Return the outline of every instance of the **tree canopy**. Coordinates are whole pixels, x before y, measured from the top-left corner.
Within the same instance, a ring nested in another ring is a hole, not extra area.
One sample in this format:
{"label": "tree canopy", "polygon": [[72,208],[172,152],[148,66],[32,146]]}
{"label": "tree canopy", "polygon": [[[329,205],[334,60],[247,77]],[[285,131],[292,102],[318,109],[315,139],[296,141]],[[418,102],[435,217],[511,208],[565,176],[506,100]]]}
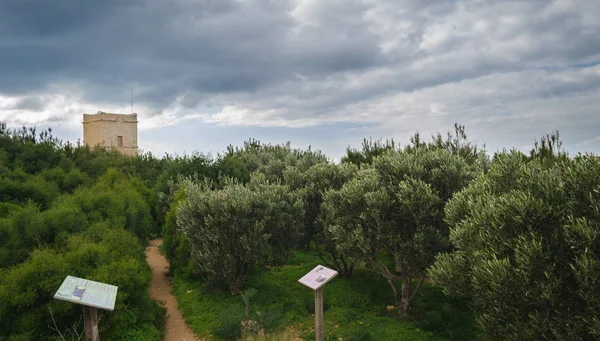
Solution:
{"label": "tree canopy", "polygon": [[529,339],[590,340],[600,337],[600,252],[600,163],[596,157],[584,156],[559,160],[550,164],[543,158],[535,158],[531,161],[517,151],[496,156],[490,171],[454,197],[446,207],[446,219],[451,227],[450,239],[455,251],[439,255],[430,271],[431,277],[449,293],[471,296],[477,319],[486,339],[501,340]]}

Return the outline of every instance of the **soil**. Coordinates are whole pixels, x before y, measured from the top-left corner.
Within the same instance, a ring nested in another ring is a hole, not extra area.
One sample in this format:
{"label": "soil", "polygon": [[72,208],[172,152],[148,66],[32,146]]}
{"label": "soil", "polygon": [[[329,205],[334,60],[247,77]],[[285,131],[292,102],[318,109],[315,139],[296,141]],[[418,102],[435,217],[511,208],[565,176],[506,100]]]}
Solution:
{"label": "soil", "polygon": [[177,301],[171,291],[171,282],[166,274],[168,270],[168,263],[164,256],[160,253],[158,248],[162,243],[162,239],[151,240],[149,245],[146,249],[146,260],[152,270],[152,280],[149,292],[152,298],[159,301],[163,301],[167,310],[166,330],[166,334],[163,341],[191,341],[198,340],[186,324],[181,314],[178,309]]}

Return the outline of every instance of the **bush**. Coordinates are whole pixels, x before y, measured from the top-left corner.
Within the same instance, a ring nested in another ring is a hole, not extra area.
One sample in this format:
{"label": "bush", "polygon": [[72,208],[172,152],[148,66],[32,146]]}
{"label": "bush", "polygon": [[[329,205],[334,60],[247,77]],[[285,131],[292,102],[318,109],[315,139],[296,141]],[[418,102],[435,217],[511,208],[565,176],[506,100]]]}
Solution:
{"label": "bush", "polygon": [[75,207],[79,209],[87,216],[89,221],[110,221],[112,226],[122,226],[126,229],[132,232],[142,241],[146,241],[152,228],[152,219],[150,207],[136,187],[119,172],[115,170],[110,170],[98,180],[97,184],[89,188],[83,188],[76,191],[70,196],[65,196],[58,199],[55,205]]}
{"label": "bush", "polygon": [[[333,239],[337,246],[337,250],[344,255],[367,263],[372,270],[381,275],[387,280],[394,296],[394,304],[400,307],[401,314],[407,315],[425,277],[427,267],[431,265],[437,253],[448,249],[448,226],[442,219],[443,205],[455,192],[468,184],[475,174],[475,168],[469,165],[461,158],[443,149],[408,149],[401,151],[388,151],[373,160],[372,167],[364,166],[354,179],[345,184],[338,190],[327,191],[322,206],[324,220],[326,224],[326,238]],[[395,268],[391,271],[381,254],[389,254],[395,263]],[[398,293],[396,282],[397,272],[402,282],[401,292]]]}
{"label": "bush", "polygon": [[185,192],[181,189],[176,195],[170,209],[167,213],[165,219],[165,223],[163,229],[163,240],[162,249],[169,263],[169,271],[174,274],[177,273],[181,273],[190,276],[196,275],[194,264],[191,260],[191,248],[187,239],[177,228],[177,211],[179,204],[185,200]]}
{"label": "bush", "polygon": [[338,190],[357,174],[358,168],[351,164],[344,164],[338,165],[327,163],[319,163],[304,171],[297,167],[288,167],[284,172],[284,180],[286,184],[303,196],[305,204],[303,224],[300,236],[301,246],[308,251],[311,242],[314,242],[317,251],[324,264],[337,270],[343,276],[351,275],[354,265],[351,261],[337,250],[334,240],[325,235],[321,207],[325,193],[329,190]]}
{"label": "bush", "polygon": [[[33,339],[41,339],[32,336],[47,335],[50,330],[46,330],[51,321],[48,308],[54,294],[68,273],[68,266],[63,256],[51,250],[46,249],[34,251],[31,255],[30,259],[7,271],[0,278],[0,337],[15,334],[27,333]],[[67,312],[72,318],[74,312]]]}
{"label": "bush", "polygon": [[600,338],[600,263],[600,161],[595,157],[579,156],[572,160],[563,158],[550,162],[538,158],[528,161],[521,153],[514,152],[497,157],[489,172],[453,198],[446,207],[446,218],[451,227],[450,239],[456,250],[452,253],[439,255],[429,274],[450,294],[473,296],[472,305],[486,340],[530,340],[542,338],[549,339],[589,340]]}
{"label": "bush", "polygon": [[[50,309],[59,330],[65,330],[81,318],[81,306],[52,299],[53,295],[67,275],[71,275],[119,285],[115,312],[100,312],[102,340],[160,340],[164,327],[165,310],[149,298],[147,290],[151,273],[146,263],[142,246],[153,226],[150,205],[153,195],[143,182],[130,177],[143,172],[135,168],[145,168],[144,174],[151,178],[156,165],[155,158],[129,158],[100,150],[92,151],[87,148],[76,148],[53,138],[48,131],[37,134],[34,128],[10,131],[0,121],[0,233],[0,340],[47,340],[56,338],[56,333],[48,326],[53,326]],[[120,167],[105,173],[109,166]],[[129,178],[125,177],[122,172],[128,172]]]}
{"label": "bush", "polygon": [[351,341],[371,341],[372,339],[371,335],[368,329],[364,327],[362,327],[357,330],[346,337],[344,340]]}
{"label": "bush", "polygon": [[0,177],[0,201],[24,204],[31,200],[44,209],[49,208],[51,204],[60,194],[58,186],[54,183],[45,181],[44,179],[38,176],[34,176],[24,175],[22,179],[16,178],[4,178]]}
{"label": "bush", "polygon": [[51,169],[47,169],[41,172],[40,175],[45,181],[52,183],[57,184],[61,191],[62,192],[72,192],[78,187],[84,184],[89,180],[87,176],[79,170],[73,167],[67,174],[62,168],[58,167]]}
{"label": "bush", "polygon": [[241,337],[242,333],[242,313],[237,305],[232,305],[226,310],[222,313],[220,317],[220,324],[212,329],[213,334],[226,340],[236,340]]}
{"label": "bush", "polygon": [[264,180],[257,179],[247,186],[231,182],[222,189],[213,191],[205,184],[198,184],[188,181],[185,187],[187,200],[181,203],[177,212],[177,224],[190,243],[192,257],[202,276],[215,288],[225,284],[233,294],[239,293],[249,275],[255,267],[274,266],[280,265],[290,257],[292,248],[296,242],[295,238],[302,212],[302,201],[285,186],[268,184]]}
{"label": "bush", "polygon": [[30,259],[5,272],[0,279],[0,337],[25,333],[32,339],[43,339],[53,333],[47,326],[52,324],[48,308],[52,307],[58,327],[69,326],[81,316],[81,309],[78,305],[57,301],[52,299],[54,293],[67,275],[75,276],[112,284],[119,287],[115,311],[111,313],[100,312],[103,321],[99,328],[104,340],[121,340],[123,332],[140,330],[145,335],[157,334],[163,328],[165,311],[148,297],[147,288],[150,278],[150,271],[144,259],[143,249],[134,235],[120,228],[111,228],[101,225],[96,225],[88,232],[71,236],[67,242],[67,246],[59,252],[47,249],[34,251]]}

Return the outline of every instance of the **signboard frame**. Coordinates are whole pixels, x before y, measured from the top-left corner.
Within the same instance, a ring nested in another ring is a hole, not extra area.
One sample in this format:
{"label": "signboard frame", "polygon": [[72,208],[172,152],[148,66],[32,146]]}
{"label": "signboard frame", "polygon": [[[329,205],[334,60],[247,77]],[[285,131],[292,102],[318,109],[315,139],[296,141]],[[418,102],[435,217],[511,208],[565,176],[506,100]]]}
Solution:
{"label": "signboard frame", "polygon": [[97,309],[101,309],[111,311],[115,309],[116,298],[118,290],[117,286],[89,280],[68,275],[54,295],[54,299],[60,300],[81,305],[83,306],[83,316],[85,332],[85,341],[99,341]]}
{"label": "signboard frame", "polygon": [[54,299],[62,300],[72,303],[78,304],[110,311],[113,311],[114,309],[118,287],[112,285],[71,276],[67,276],[55,294]]}
{"label": "signboard frame", "polygon": [[302,284],[316,291],[324,286],[328,282],[336,276],[337,276],[338,272],[321,265],[317,265],[315,268],[298,280]]}
{"label": "signboard frame", "polygon": [[298,280],[298,282],[315,291],[315,341],[323,341],[323,286],[336,276],[337,276],[338,272],[328,268],[319,264],[308,273]]}

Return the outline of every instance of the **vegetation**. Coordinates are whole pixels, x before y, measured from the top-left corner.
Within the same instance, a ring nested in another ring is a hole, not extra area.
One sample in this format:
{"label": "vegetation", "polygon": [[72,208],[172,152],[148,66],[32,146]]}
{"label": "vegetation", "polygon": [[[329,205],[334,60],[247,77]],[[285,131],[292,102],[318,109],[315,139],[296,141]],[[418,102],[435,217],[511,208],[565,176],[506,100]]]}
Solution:
{"label": "vegetation", "polygon": [[[435,136],[429,143],[415,135],[403,149],[393,141],[365,141],[362,151],[350,150],[339,166],[322,159],[303,169],[298,168],[298,154],[285,147],[276,148],[253,145],[232,154],[241,160],[254,159],[247,182],[257,175],[300,195],[304,208],[295,256],[313,261],[300,265],[287,261],[282,267],[270,268],[266,263],[248,268],[246,283],[240,289],[257,288],[259,293],[254,300],[257,312],[253,320],[261,331],[273,329],[269,309],[281,311],[275,329],[294,326],[303,337],[310,338],[312,293],[292,283],[318,263],[316,257],[348,278],[329,283],[327,289],[332,290],[339,285],[360,298],[355,291],[390,288],[388,295],[380,292],[365,303],[351,305],[352,317],[347,320],[332,312],[345,306],[337,301],[326,314],[331,339],[395,339],[408,336],[404,331],[382,332],[379,323],[389,321],[399,328],[408,321],[422,328],[414,338],[483,339],[563,339],[576,335],[580,340],[597,337],[598,311],[596,274],[598,217],[595,197],[598,193],[597,158],[581,156],[571,159],[561,149],[557,133],[545,135],[528,156],[516,151],[499,152],[490,160],[482,149],[468,142],[462,126],[457,125],[453,134]],[[200,334],[229,339],[247,336],[242,298],[217,292],[200,270],[191,276],[202,280],[196,284],[185,276],[177,276],[178,295],[193,327]],[[235,207],[236,203],[212,185],[186,192],[187,197],[195,190],[201,198],[211,193],[225,201],[212,206]],[[375,321],[369,328],[353,329],[351,321],[366,320],[366,310]],[[449,299],[441,295],[435,285],[441,285],[445,292],[460,297]],[[213,302],[222,302],[208,314],[200,312]],[[295,275],[283,275],[269,281],[263,279],[292,271],[301,267]],[[259,194],[254,188],[234,183],[237,188]],[[260,224],[261,219],[253,218],[244,225]],[[466,303],[473,309],[474,315],[462,309]],[[251,252],[250,257],[263,257],[260,252]],[[454,320],[447,316],[463,316]],[[302,302],[294,301],[296,294]]]}
{"label": "vegetation", "polygon": [[583,155],[570,160],[562,156],[551,162],[558,155],[537,150],[530,161],[518,152],[511,152],[497,157],[489,172],[453,198],[446,207],[446,219],[452,227],[450,239],[455,249],[453,253],[439,255],[430,275],[449,293],[473,296],[473,310],[486,340],[526,340],[539,338],[561,340],[589,340],[600,338],[600,258],[600,161],[596,158]]}
{"label": "vegetation", "polygon": [[305,206],[303,217],[303,232],[300,236],[300,246],[306,250],[310,249],[310,243],[314,242],[318,254],[325,265],[334,268],[343,276],[350,276],[354,268],[353,262],[337,250],[334,240],[326,235],[325,225],[322,216],[322,208],[323,198],[328,190],[338,190],[347,182],[356,176],[358,168],[350,164],[337,165],[329,163],[318,163],[303,172],[296,167],[288,167],[284,173],[284,182],[301,195],[304,200]]}
{"label": "vegetation", "polygon": [[[354,180],[350,181],[337,191],[328,191],[323,204],[327,226],[328,237],[336,241],[341,252],[364,262],[387,280],[393,292],[395,305],[399,306],[401,314],[408,315],[412,301],[416,296],[425,278],[426,270],[433,262],[433,258],[437,253],[448,249],[448,228],[442,218],[444,205],[454,192],[467,185],[476,172],[462,159],[443,149],[408,148],[404,150],[392,151],[374,159],[372,166],[363,168]],[[391,271],[381,256],[382,252],[390,255],[395,261],[395,266]],[[401,280],[401,292],[399,296],[394,272],[399,273]]]}
{"label": "vegetation", "polygon": [[[246,290],[256,292],[249,300],[249,317],[257,323],[251,331],[239,322],[245,319],[245,303],[240,295],[232,296],[229,292],[217,291],[208,288],[196,279],[184,276],[175,276],[174,291],[185,319],[194,332],[201,336],[221,340],[233,340],[239,337],[260,337],[261,331],[268,335],[293,334],[292,340],[300,336],[303,340],[314,340],[314,295],[312,290],[298,284],[297,280],[321,262],[314,247],[307,251],[295,251],[292,259],[284,266],[253,273],[248,279]],[[450,298],[443,295],[440,290],[425,283],[422,291],[427,294],[416,297],[411,320],[399,321],[397,311],[385,309],[393,299],[386,281],[363,268],[357,268],[351,277],[337,278],[324,287],[325,340],[415,340],[467,340],[476,338],[477,329],[473,317],[468,308],[468,300]]]}
{"label": "vegetation", "polygon": [[[221,176],[215,181],[195,177],[181,178],[172,185],[171,192],[176,192],[165,228],[165,254],[170,258],[177,283],[198,277],[201,283],[189,290],[200,290],[208,305],[224,298],[229,301],[211,309],[221,312],[200,318],[205,322],[194,329],[203,336],[211,332],[219,338],[232,339],[242,337],[247,330],[242,309],[226,308],[235,302],[241,305],[244,289],[257,287],[254,281],[267,273],[276,272],[291,267],[289,256],[295,246],[297,255],[315,255],[324,263],[335,268],[353,284],[357,276],[362,276],[359,286],[368,285],[365,276],[391,288],[389,296],[379,294],[382,301],[378,306],[369,308],[371,319],[386,318],[391,322],[399,318],[398,310],[406,321],[414,320],[423,325],[435,316],[444,322],[447,314],[422,311],[424,298],[418,294],[425,280],[426,269],[439,251],[449,251],[448,226],[443,219],[444,204],[479,173],[484,172],[487,159],[481,150],[467,142],[463,131],[459,139],[450,134],[446,141],[438,137],[429,143],[422,143],[416,134],[413,143],[403,149],[392,149],[395,144],[389,141],[384,149],[366,144],[363,152],[377,155],[363,158],[369,163],[345,162],[336,166],[316,152],[292,150],[289,146],[260,145],[255,141],[247,142],[243,148],[232,149],[216,162],[240,160],[245,169],[234,174],[250,174],[237,180]],[[280,328],[306,319],[312,311],[310,291],[298,286],[296,280],[311,268],[306,266],[286,280],[303,293],[305,310],[282,309],[281,314],[290,314],[290,320],[274,324]],[[467,322],[449,333],[442,328],[435,330],[437,337],[475,336],[476,332]],[[265,304],[263,295],[273,295],[274,289],[270,288],[255,298],[257,306]],[[188,319],[193,319],[200,313],[195,302],[190,302],[192,313],[188,313]],[[396,334],[382,334],[382,340],[404,335],[401,330]],[[242,297],[220,294],[222,287]],[[251,320],[261,325],[265,312]],[[347,328],[338,326],[341,335],[347,335]],[[456,307],[446,304],[446,310],[457,311]],[[294,293],[278,287],[286,291],[285,297],[293,297]],[[420,330],[421,338],[433,337]],[[312,258],[311,266],[317,266],[316,259]],[[352,274],[357,265],[359,274]],[[396,280],[397,275],[403,280],[400,284]]]}
{"label": "vegetation", "polygon": [[208,283],[215,287],[223,285],[228,286],[232,294],[237,294],[242,289],[251,270],[258,267],[275,266],[284,264],[291,254],[302,211],[302,202],[284,186],[269,183],[259,177],[252,179],[248,185],[237,184],[232,180],[221,189],[212,191],[207,184],[196,184],[189,182],[185,186],[187,200],[180,205],[177,216],[177,224],[191,246],[191,254],[199,272]]}
{"label": "vegetation", "polygon": [[85,167],[77,167],[81,163],[102,159],[120,160],[120,156],[61,143],[52,137],[49,131],[36,135],[35,129],[11,131],[0,125],[0,158],[3,162],[0,166],[1,209],[0,216],[0,340],[39,340],[55,338],[59,334],[48,326],[64,331],[80,320],[82,307],[51,299],[67,274],[120,286],[114,314],[100,313],[102,339],[113,340],[160,340],[164,322],[164,310],[148,296],[147,289],[150,279],[150,270],[145,262],[143,246],[152,230],[153,222],[146,188],[142,181],[128,177],[121,171],[104,166],[102,172]]}
{"label": "vegetation", "polygon": [[0,341],[55,339],[80,327],[81,308],[51,298],[67,274],[119,285],[115,312],[100,314],[103,340],[161,340],[165,310],[146,293],[151,276],[143,254],[148,239],[163,236],[163,252],[169,261],[175,294],[188,324],[199,336],[219,340],[310,340],[314,338],[314,293],[296,281],[319,263],[336,269],[341,275],[325,287],[326,340],[364,340],[589,340],[600,338],[600,238],[600,160],[592,155],[569,156],[564,152],[557,132],[544,136],[527,155],[517,151],[502,151],[489,158],[485,150],[469,142],[463,126],[456,125],[453,132],[424,141],[417,133],[404,147],[391,140],[365,140],[361,150],[351,149],[338,165],[317,151],[293,149],[290,145],[270,145],[251,140],[214,157],[202,154],[157,157],[145,152],[135,158],[60,142],[49,130],[39,133],[33,128],[9,129],[0,122]]}

